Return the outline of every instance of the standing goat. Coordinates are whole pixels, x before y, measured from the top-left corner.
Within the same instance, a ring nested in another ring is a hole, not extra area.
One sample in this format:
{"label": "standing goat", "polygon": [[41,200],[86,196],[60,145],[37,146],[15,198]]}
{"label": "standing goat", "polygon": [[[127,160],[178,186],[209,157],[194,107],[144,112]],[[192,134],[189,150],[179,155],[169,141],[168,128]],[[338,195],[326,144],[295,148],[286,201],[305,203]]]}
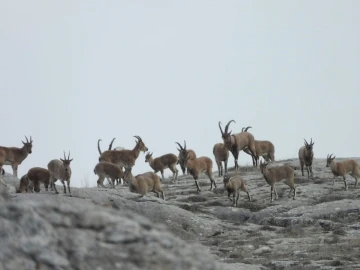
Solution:
{"label": "standing goat", "polygon": [[[263,157],[266,162],[274,162],[275,160],[274,154],[275,152],[275,148],[272,142],[271,142],[267,140],[254,140],[255,144],[255,149],[257,157],[257,164],[259,164],[259,158],[262,157]],[[245,127],[242,128],[242,132],[247,132],[248,129],[253,127],[249,126],[245,128]],[[248,154],[251,155],[250,149],[246,148],[243,151]]]}
{"label": "standing goat", "polygon": [[18,190],[17,189],[16,193],[33,192],[33,187],[31,182],[30,184],[30,181],[27,176],[27,174],[23,175],[20,179],[20,182]]}
{"label": "standing goat", "polygon": [[48,189],[50,178],[50,173],[47,169],[39,167],[32,167],[27,173],[27,177],[29,185],[31,182],[35,192],[40,192],[40,183],[43,183],[46,191],[48,191]]}
{"label": "standing goat", "polygon": [[260,160],[260,169],[263,176],[266,181],[271,187],[271,203],[273,200],[273,192],[275,195],[275,199],[278,199],[278,195],[276,190],[275,183],[285,179],[287,180],[286,184],[290,187],[289,198],[291,197],[291,192],[293,189],[293,199],[295,199],[296,195],[295,185],[294,178],[294,170],[291,166],[287,165],[285,165],[274,167],[268,168],[268,163],[262,163]]}
{"label": "standing goat", "polygon": [[59,179],[63,185],[65,195],[66,193],[66,189],[64,181],[68,182],[67,183],[69,194],[71,195],[70,189],[70,185],[71,171],[70,164],[73,159],[70,159],[70,151],[67,158],[66,159],[65,152],[64,153],[64,159],[55,159],[51,160],[48,164],[48,169],[50,173],[50,184],[51,190],[55,189],[55,193],[58,194],[58,192],[56,188],[55,183]]}
{"label": "standing goat", "polygon": [[211,182],[210,192],[212,189],[214,184],[214,188],[216,188],[216,183],[213,175],[212,168],[212,160],[209,158],[205,156],[200,157],[192,159],[191,158],[191,154],[188,154],[188,155],[185,161],[185,165],[188,171],[193,177],[194,178],[198,193],[201,192],[198,182],[199,175],[204,172],[209,178]]}
{"label": "standing goat", "polygon": [[225,175],[226,173],[227,175],[227,166],[229,155],[229,151],[223,143],[216,143],[213,148],[213,152],[218,169],[218,173],[219,177],[224,175],[222,162],[224,162]]}
{"label": "standing goat", "polygon": [[135,161],[136,161],[141,151],[145,152],[149,150],[148,149],[142,140],[139,136],[133,136],[138,139],[135,146],[132,150],[109,150],[105,151],[101,154],[99,158],[99,162],[103,162],[103,161],[112,163],[125,168],[131,168],[135,165]]}
{"label": "standing goat", "polygon": [[115,164],[107,162],[100,162],[94,167],[94,172],[99,178],[97,181],[97,186],[100,187],[104,187],[103,182],[105,178],[111,179],[111,184],[112,188],[115,188],[115,181],[119,181],[118,180],[123,178],[123,172],[121,168]]}
{"label": "standing goat", "polygon": [[150,166],[154,171],[156,173],[160,171],[161,172],[162,180],[164,180],[164,171],[167,167],[168,168],[173,172],[173,180],[171,181],[175,182],[177,180],[178,172],[176,165],[178,161],[178,157],[175,155],[171,153],[163,155],[159,157],[155,158],[152,157],[153,153],[147,153],[145,157],[145,162],[148,162]]}
{"label": "standing goat", "polygon": [[[17,176],[18,166],[22,163],[27,156],[32,153],[32,141],[33,143],[31,136],[30,137],[30,142],[26,136],[25,135],[26,141],[27,142],[24,142],[22,140],[23,146],[22,148],[12,147],[8,147],[0,146],[0,170],[2,170],[2,166],[5,165],[11,165],[13,170],[13,174],[16,178]],[[0,182],[7,186],[7,185],[3,180],[1,174],[0,176]]]}
{"label": "standing goat", "polygon": [[314,175],[312,171],[312,166],[314,154],[313,152],[313,148],[314,142],[312,142],[312,138],[311,137],[311,141],[309,145],[305,139],[304,140],[304,146],[303,146],[300,148],[298,153],[300,164],[302,175],[303,177],[304,175],[304,171],[303,169],[305,164],[308,175],[308,179],[310,179],[310,173],[312,178]]}
{"label": "standing goat", "polygon": [[124,174],[124,180],[129,184],[129,188],[131,192],[140,194],[142,195],[141,197],[145,195],[150,191],[156,193],[157,197],[160,198],[160,192],[162,195],[162,197],[165,202],[165,194],[161,186],[161,183],[160,178],[157,174],[153,172],[149,172],[141,174],[139,174],[134,177],[132,174],[132,169],[130,168],[126,168]]}
{"label": "standing goat", "polygon": [[238,163],[238,156],[240,151],[245,149],[248,148],[252,156],[254,166],[257,166],[257,162],[258,158],[255,147],[254,136],[250,133],[246,131],[247,132],[242,132],[231,135],[232,130],[229,133],[228,129],[231,122],[235,122],[236,121],[232,120],[228,122],[229,123],[225,126],[225,130],[224,133],[221,127],[221,122],[219,122],[219,126],[224,144],[227,148],[233,154],[235,163],[235,167],[236,171],[239,168]]}
{"label": "standing goat", "polygon": [[191,149],[186,150],[186,142],[184,139],[184,147],[183,147],[177,142],[175,143],[179,145],[180,149],[178,147],[177,149],[179,152],[178,159],[178,163],[179,163],[183,173],[184,176],[186,170],[186,174],[190,174],[189,173],[186,168],[185,163],[186,158],[187,160],[188,154],[190,159],[193,159],[197,157],[195,151]]}
{"label": "standing goat", "polygon": [[343,179],[345,186],[345,190],[348,190],[348,188],[346,180],[346,174],[348,174],[354,178],[355,180],[355,188],[357,187],[358,179],[359,177],[360,179],[360,173],[359,166],[356,161],[351,159],[350,160],[346,160],[339,162],[334,162],[335,156],[332,157],[333,154],[327,156],[327,162],[326,167],[330,167],[334,177],[333,176],[333,181],[332,186],[334,186],[335,181],[336,177],[340,176],[344,178]]}
{"label": "standing goat", "polygon": [[238,175],[231,176],[231,177],[227,174],[225,174],[223,179],[224,187],[224,191],[225,189],[228,193],[228,197],[231,201],[230,195],[233,194],[233,207],[237,206],[237,204],[239,197],[240,189],[245,192],[246,192],[248,196],[248,200],[251,201],[251,198],[249,193],[245,185],[245,181]]}

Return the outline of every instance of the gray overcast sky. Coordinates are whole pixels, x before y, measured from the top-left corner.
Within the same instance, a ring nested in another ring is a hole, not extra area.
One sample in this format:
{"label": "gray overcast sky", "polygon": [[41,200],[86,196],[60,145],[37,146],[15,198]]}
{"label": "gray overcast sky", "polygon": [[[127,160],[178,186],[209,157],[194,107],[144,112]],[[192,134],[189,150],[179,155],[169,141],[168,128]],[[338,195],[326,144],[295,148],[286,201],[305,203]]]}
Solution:
{"label": "gray overcast sky", "polygon": [[[34,141],[33,152],[19,168],[19,177],[33,166],[46,167],[50,159],[63,157],[63,150],[71,150],[73,175],[72,186],[80,186],[85,175],[93,186],[97,179],[92,170],[98,161],[97,140],[102,139],[101,149],[107,148],[112,138],[117,137],[114,146],[134,147],[134,135],[140,135],[155,157],[170,152],[177,154],[175,141],[187,141],[188,148],[194,149],[199,156],[207,155],[214,160],[212,152],[213,144],[222,141],[217,121],[225,123],[231,119],[237,121],[229,128],[238,133],[243,126],[251,125],[255,139],[273,141],[276,159],[297,157],[298,148],[303,145],[303,139],[313,137],[315,157],[324,157],[330,152],[340,157],[359,156],[359,141],[360,25],[360,1],[266,1],[213,1],[209,0],[187,1],[79,1],[14,1],[0,0],[0,88],[3,119],[0,145],[21,147],[25,135],[32,136]],[[138,173],[150,170],[142,152],[133,170]],[[250,164],[251,158],[242,151],[239,164]],[[8,172],[12,172],[10,165],[4,167]],[[234,164],[232,155],[228,163]]]}

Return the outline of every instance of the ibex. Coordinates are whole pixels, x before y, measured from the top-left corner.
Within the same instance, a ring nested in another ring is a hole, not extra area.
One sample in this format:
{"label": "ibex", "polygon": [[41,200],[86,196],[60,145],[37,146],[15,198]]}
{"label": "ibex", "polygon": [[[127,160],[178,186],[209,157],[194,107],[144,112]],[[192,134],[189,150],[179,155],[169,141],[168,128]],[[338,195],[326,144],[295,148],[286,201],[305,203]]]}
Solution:
{"label": "ibex", "polygon": [[162,178],[163,181],[164,179],[164,171],[167,167],[168,168],[173,172],[173,180],[171,181],[175,182],[177,180],[178,172],[176,165],[178,161],[178,157],[175,155],[171,153],[163,155],[159,157],[155,158],[152,157],[153,153],[147,153],[145,157],[145,162],[148,162],[150,166],[154,171],[156,173],[160,171]]}
{"label": "ibex", "polygon": [[[33,192],[33,187],[31,182],[30,184],[30,181],[27,176],[27,174],[23,175],[20,179],[20,182],[18,190],[17,189],[16,193]],[[31,183],[31,188],[30,186]]]}
{"label": "ibex", "polygon": [[48,164],[48,169],[50,173],[50,184],[51,190],[55,189],[55,193],[58,194],[58,192],[56,188],[55,183],[59,179],[63,185],[65,195],[66,193],[66,189],[64,181],[68,182],[67,183],[69,194],[71,195],[70,189],[70,185],[71,171],[70,164],[73,159],[70,159],[70,151],[67,158],[66,159],[65,152],[64,153],[64,159],[55,159],[51,160]]}
{"label": "ibex", "polygon": [[232,120],[228,122],[229,123],[225,126],[225,130],[224,133],[221,127],[221,122],[219,122],[219,126],[224,144],[227,148],[233,154],[235,163],[235,167],[236,171],[239,167],[238,164],[238,156],[240,151],[246,149],[244,148],[248,148],[252,156],[253,160],[253,165],[257,167],[257,162],[258,158],[255,147],[254,137],[251,133],[247,132],[242,132],[231,135],[232,130],[229,133],[228,129],[231,122],[235,122],[236,121]]}
{"label": "ibex", "polygon": [[360,173],[359,166],[356,161],[352,159],[336,162],[334,161],[335,157],[336,156],[332,156],[333,154],[329,155],[327,155],[327,162],[326,167],[330,167],[334,177],[333,176],[333,181],[332,186],[334,186],[335,181],[336,177],[340,176],[344,178],[343,179],[345,186],[345,190],[348,190],[348,188],[346,180],[346,174],[348,174],[354,178],[355,180],[355,188],[357,187],[358,179],[359,177],[360,179]]}
{"label": "ibex", "polygon": [[121,167],[126,168],[131,168],[135,165],[135,161],[136,161],[141,151],[145,152],[149,150],[148,149],[142,140],[139,136],[133,136],[138,139],[135,146],[132,150],[120,150],[122,151],[114,150],[109,150],[105,151],[101,154],[99,158],[99,162],[108,162],[113,163]]}
{"label": "ibex", "polygon": [[305,164],[308,175],[308,179],[310,179],[310,173],[312,178],[314,175],[312,171],[312,166],[314,154],[313,152],[313,148],[314,142],[312,142],[312,137],[311,140],[310,145],[304,138],[304,143],[305,145],[300,148],[298,153],[300,164],[302,175],[303,177],[304,175],[304,171],[303,169]]}
{"label": "ibex", "polygon": [[[263,157],[266,162],[274,162],[275,160],[274,154],[275,150],[273,143],[267,140],[254,140],[255,144],[255,149],[257,156],[257,165],[259,162],[259,158],[262,157]],[[242,128],[242,132],[247,132],[248,129],[253,127],[249,126],[245,128],[245,127]],[[248,154],[251,155],[251,153],[248,148],[247,148],[243,150],[243,151]]]}
{"label": "ibex", "polygon": [[213,152],[218,169],[218,173],[219,177],[222,176],[223,176],[223,167],[222,163],[224,163],[225,174],[227,174],[227,166],[229,155],[229,151],[223,143],[216,143],[213,148]]}
{"label": "ibex", "polygon": [[227,174],[225,174],[223,178],[224,188],[228,193],[228,198],[231,200],[230,196],[232,193],[233,197],[233,207],[237,206],[237,204],[239,197],[240,189],[246,193],[247,193],[248,199],[251,202],[251,198],[249,193],[245,185],[245,181],[238,175],[231,176],[231,177]]}
{"label": "ibex", "polygon": [[[0,169],[1,171],[3,165],[11,165],[13,170],[13,174],[16,178],[17,176],[18,166],[25,160],[28,155],[32,153],[32,141],[33,143],[31,136],[30,137],[30,142],[26,136],[25,135],[26,141],[27,142],[24,142],[22,140],[23,146],[22,148],[12,147],[8,147],[0,146]],[[0,182],[7,186],[7,185],[3,180],[1,174],[0,176]]]}
{"label": "ibex", "polygon": [[193,159],[197,157],[195,151],[191,149],[186,150],[186,142],[184,139],[184,148],[177,142],[175,143],[179,145],[180,149],[178,147],[177,149],[179,152],[178,158],[178,162],[180,166],[184,176],[185,175],[185,171],[188,175],[189,173],[186,168],[185,163],[186,158],[187,160],[188,154],[190,159]]}
{"label": "ibex", "polygon": [[50,178],[50,173],[47,169],[39,167],[32,167],[27,173],[27,178],[29,182],[29,184],[32,183],[33,187],[35,192],[40,192],[40,183],[43,183],[46,191],[48,191],[48,189]]}
{"label": "ibex", "polygon": [[94,173],[99,177],[97,181],[97,186],[100,187],[104,187],[103,182],[105,178],[105,177],[111,179],[111,184],[112,188],[115,188],[115,181],[119,181],[118,180],[123,178],[123,172],[121,168],[115,164],[107,162],[100,162],[95,166],[94,171]]}
{"label": "ibex", "polygon": [[271,187],[271,201],[273,201],[273,192],[275,195],[275,199],[279,198],[278,197],[278,196],[275,185],[277,181],[278,182],[285,179],[287,180],[286,184],[290,187],[289,198],[291,197],[291,193],[293,190],[293,199],[295,199],[296,195],[295,185],[294,178],[294,170],[291,166],[287,165],[285,165],[274,167],[268,168],[268,163],[262,163],[260,160],[260,169],[263,176],[266,181]]}
{"label": "ibex", "polygon": [[137,175],[134,177],[132,174],[132,168],[130,167],[131,168],[126,168],[124,174],[124,179],[129,185],[130,192],[141,194],[142,196],[146,195],[149,191],[156,193],[157,197],[160,198],[160,194],[162,194],[163,199],[165,202],[165,195],[161,185],[160,177],[155,173],[153,172],[149,172]]}

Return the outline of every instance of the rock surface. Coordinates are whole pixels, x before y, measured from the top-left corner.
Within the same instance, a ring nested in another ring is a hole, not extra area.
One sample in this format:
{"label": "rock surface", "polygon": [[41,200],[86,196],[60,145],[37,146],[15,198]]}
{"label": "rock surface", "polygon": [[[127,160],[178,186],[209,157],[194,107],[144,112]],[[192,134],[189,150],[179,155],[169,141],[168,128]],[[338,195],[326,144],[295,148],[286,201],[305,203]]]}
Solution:
{"label": "rock surface", "polygon": [[[11,194],[11,198],[4,199],[0,195],[0,203],[5,206],[0,211],[0,221],[2,232],[0,247],[0,259],[3,269],[68,269],[252,269],[360,269],[360,190],[354,188],[354,181],[351,176],[347,177],[349,188],[346,192],[340,176],[332,187],[332,175],[324,159],[315,159],[313,167],[315,177],[309,180],[298,170],[294,171],[298,197],[294,200],[287,198],[289,187],[282,183],[277,183],[278,200],[270,203],[270,188],[257,168],[242,167],[239,173],[245,180],[253,201],[248,203],[245,193],[240,192],[238,207],[234,208],[223,190],[222,178],[216,177],[218,187],[214,192],[206,191],[210,186],[210,181],[203,175],[199,182],[203,192],[197,194],[194,182],[190,176],[181,176],[175,185],[168,178],[162,183],[167,198],[165,202],[157,198],[151,193],[143,197],[129,192],[127,186],[117,186],[115,190],[92,188],[72,188],[72,197],[63,194],[57,195],[43,190],[38,194]],[[288,159],[274,164],[289,164],[299,168],[298,159]],[[16,188],[19,180],[12,178],[7,174],[4,181]],[[146,256],[133,256],[134,250],[139,251],[145,244]],[[29,266],[19,268],[20,264]]]}

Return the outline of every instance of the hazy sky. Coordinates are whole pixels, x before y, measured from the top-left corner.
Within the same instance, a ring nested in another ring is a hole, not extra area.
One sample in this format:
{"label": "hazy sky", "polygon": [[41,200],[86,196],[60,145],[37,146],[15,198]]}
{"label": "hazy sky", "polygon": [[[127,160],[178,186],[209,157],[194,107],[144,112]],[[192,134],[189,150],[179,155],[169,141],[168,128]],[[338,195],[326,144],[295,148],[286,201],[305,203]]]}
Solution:
{"label": "hazy sky", "polygon": [[[225,123],[233,118],[237,122],[229,128],[238,133],[242,127],[250,125],[255,139],[273,141],[276,159],[297,157],[298,150],[303,144],[303,138],[313,138],[315,157],[324,157],[330,152],[338,156],[359,156],[360,88],[360,20],[358,15],[360,1],[299,1],[213,1],[209,0],[175,1],[92,1],[0,0],[0,88],[3,119],[0,137],[0,145],[21,147],[25,135],[33,137],[33,151],[19,168],[19,177],[35,166],[47,167],[49,160],[63,156],[63,150],[72,152],[72,186],[80,186],[85,176],[93,186],[97,179],[92,170],[98,161],[97,140],[102,139],[102,151],[107,147],[112,138],[116,137],[115,145],[131,149],[135,146],[134,135],[140,135],[147,146],[156,156],[171,152],[177,154],[175,141],[187,141],[188,148],[194,149],[199,156],[207,155],[214,160],[212,149],[214,144],[222,141],[217,121]],[[151,170],[142,152],[133,169],[137,174]],[[251,157],[241,151],[239,158],[240,164],[250,164]],[[12,172],[11,166],[4,166],[5,170]],[[233,156],[228,162],[234,166]]]}

